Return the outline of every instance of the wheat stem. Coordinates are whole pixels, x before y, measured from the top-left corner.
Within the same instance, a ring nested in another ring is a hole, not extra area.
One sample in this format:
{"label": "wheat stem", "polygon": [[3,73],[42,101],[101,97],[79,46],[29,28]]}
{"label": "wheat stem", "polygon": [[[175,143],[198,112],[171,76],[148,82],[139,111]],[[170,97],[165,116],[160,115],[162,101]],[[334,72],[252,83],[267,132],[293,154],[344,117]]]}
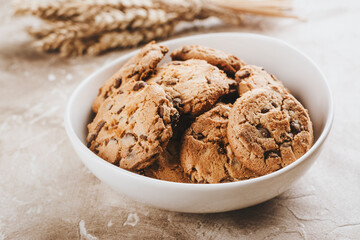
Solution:
{"label": "wheat stem", "polygon": [[73,56],[87,54],[96,55],[113,48],[130,47],[158,38],[164,38],[172,34],[177,23],[181,21],[192,21],[198,19],[203,19],[213,16],[233,25],[238,25],[242,23],[244,14],[250,14],[297,18],[284,12],[291,7],[289,0],[161,0],[43,0],[14,2],[15,11],[17,15],[31,14],[44,20],[44,24],[39,27],[29,27],[28,32],[33,36],[39,39],[34,44],[44,51],[57,51],[63,56]]}

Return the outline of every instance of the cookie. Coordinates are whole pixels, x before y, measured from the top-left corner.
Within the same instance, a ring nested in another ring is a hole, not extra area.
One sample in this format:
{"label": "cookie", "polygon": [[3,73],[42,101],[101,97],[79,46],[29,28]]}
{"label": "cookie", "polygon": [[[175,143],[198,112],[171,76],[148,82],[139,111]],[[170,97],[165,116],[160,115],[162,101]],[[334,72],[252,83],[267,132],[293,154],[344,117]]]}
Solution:
{"label": "cookie", "polygon": [[172,103],[162,87],[155,85],[149,85],[142,81],[134,81],[124,85],[121,93],[112,96],[106,99],[104,103],[100,106],[99,110],[92,123],[88,125],[89,134],[87,138],[88,146],[95,153],[107,161],[129,170],[136,170],[144,168],[150,165],[163,151],[172,135],[172,126],[179,118],[178,111],[174,108]]}
{"label": "cookie", "polygon": [[235,75],[235,79],[238,83],[238,92],[241,97],[244,93],[245,93],[254,89],[266,87],[270,86],[274,86],[278,88],[278,91],[285,92],[289,92],[279,80],[275,78],[276,77],[272,74],[267,73],[262,67],[260,67],[252,65],[246,65],[241,68],[241,70],[237,71]]}
{"label": "cookie", "polygon": [[147,168],[142,171],[142,175],[161,180],[168,181],[186,183],[190,183],[190,179],[186,176],[182,167],[180,164],[179,155],[180,145],[180,141],[176,141],[175,142],[173,138],[169,143],[165,149],[151,166]]}
{"label": "cookie", "polygon": [[230,112],[227,133],[230,145],[236,157],[250,170],[260,175],[264,175],[273,172],[290,164],[303,155],[311,148],[314,139],[312,125],[308,112],[292,95],[281,93],[273,89],[269,88],[256,89],[247,92],[235,102],[233,107]]}
{"label": "cookie", "polygon": [[180,158],[181,164],[185,171],[190,177],[193,183],[214,183],[229,182],[252,178],[258,176],[246,168],[242,164],[234,155],[229,145],[227,137],[228,116],[230,111],[231,105],[219,104],[209,111],[197,117],[195,121],[185,133],[183,138],[183,142],[181,147]]}
{"label": "cookie", "polygon": [[174,60],[181,60],[198,59],[207,61],[208,63],[218,67],[220,69],[227,73],[228,75],[233,76],[245,63],[239,59],[235,56],[224,52],[219,50],[206,47],[197,45],[187,45],[175,50],[171,54],[171,58]]}
{"label": "cookie", "polygon": [[108,97],[117,92],[121,91],[121,86],[127,82],[132,81],[144,80],[149,77],[157,66],[158,63],[163,59],[164,55],[168,52],[168,48],[164,46],[160,46],[153,41],[148,44],[141,49],[139,53],[134,56],[113,75],[99,90],[98,95],[95,99],[93,103],[92,110],[96,113],[101,105]]}
{"label": "cookie", "polygon": [[236,85],[235,81],[227,77],[227,75],[216,67],[207,63],[206,61],[202,60],[190,59],[192,60],[180,61],[173,61],[163,65],[158,68],[156,74],[147,81],[147,83],[161,85],[172,98],[175,106],[181,113],[188,114],[195,116],[200,114],[210,109],[217,101],[220,97],[228,93],[231,86]]}

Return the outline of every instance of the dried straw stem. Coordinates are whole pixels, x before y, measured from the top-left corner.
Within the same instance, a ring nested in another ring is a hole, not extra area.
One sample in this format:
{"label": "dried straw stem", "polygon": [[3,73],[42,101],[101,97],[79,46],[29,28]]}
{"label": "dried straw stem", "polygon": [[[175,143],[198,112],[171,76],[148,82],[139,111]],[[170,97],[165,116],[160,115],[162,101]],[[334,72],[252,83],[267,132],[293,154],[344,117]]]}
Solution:
{"label": "dried straw stem", "polygon": [[283,11],[291,10],[291,3],[287,0],[230,0],[224,1],[220,0],[209,0],[211,4],[220,8],[230,10],[239,14],[249,14],[267,16],[277,17],[292,18],[299,18],[296,16],[287,14]]}
{"label": "dried straw stem", "polygon": [[55,21],[49,21],[44,25],[38,28],[29,28],[28,30],[31,35],[40,38],[45,37],[45,38],[49,37],[55,39],[64,37],[68,40],[78,38],[88,38],[92,36],[100,35],[104,32],[114,31],[118,31],[134,29],[155,27],[159,25],[163,25],[169,22],[173,22],[175,18],[174,14],[169,14],[160,9],[133,9],[131,8],[127,10],[121,11],[114,9],[108,10],[110,11],[101,12],[90,21],[84,22],[62,21],[63,22]]}
{"label": "dried straw stem", "polygon": [[155,39],[167,37],[172,34],[177,23],[181,21],[192,21],[198,19],[203,19],[213,16],[231,24],[238,25],[242,23],[244,14],[252,14],[283,17],[294,17],[283,12],[290,8],[289,0],[229,0],[225,1],[219,0],[56,0],[39,0],[37,1],[15,2],[15,12],[19,15],[30,14],[45,20],[43,25],[37,28],[33,27],[27,28],[30,34],[39,39],[35,45],[44,51],[58,51],[63,56],[71,56],[87,54],[96,55],[113,48],[130,47]]}
{"label": "dried straw stem", "polygon": [[101,53],[110,49],[117,48],[121,48],[134,47],[142,43],[148,42],[155,39],[163,39],[170,36],[173,33],[175,24],[166,24],[158,26],[154,29],[146,29],[133,31],[113,32],[107,33],[101,36],[98,42],[89,47],[87,53],[90,55],[97,55]]}
{"label": "dried straw stem", "polygon": [[105,9],[109,9],[110,8],[122,10],[132,8],[142,8],[146,9],[153,8],[153,2],[150,0],[60,0],[26,1],[26,2],[19,0],[13,2],[14,7],[16,15],[25,15],[27,14],[39,17],[40,18],[48,20],[61,20],[77,17],[79,18],[76,20],[84,21],[94,16]]}
{"label": "dried straw stem", "polygon": [[140,44],[156,39],[162,39],[170,36],[174,30],[175,23],[171,24],[165,24],[156,26],[156,28],[149,28],[130,31],[127,30],[119,32],[115,31],[111,32],[106,32],[97,37],[69,39],[65,36],[59,36],[51,34],[45,38],[39,40],[35,42],[35,46],[43,51],[52,52],[58,51],[62,57],[75,56],[87,54],[92,55],[97,55],[114,48],[123,48],[134,47]]}

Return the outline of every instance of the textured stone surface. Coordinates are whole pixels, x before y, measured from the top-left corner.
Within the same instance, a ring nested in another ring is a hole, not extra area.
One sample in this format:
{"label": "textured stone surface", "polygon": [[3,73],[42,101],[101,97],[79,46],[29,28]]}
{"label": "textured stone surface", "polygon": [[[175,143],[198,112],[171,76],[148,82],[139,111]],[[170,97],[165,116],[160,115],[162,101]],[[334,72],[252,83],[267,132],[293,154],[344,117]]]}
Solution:
{"label": "textured stone surface", "polygon": [[[129,51],[114,52],[98,57],[88,57],[62,60],[58,56],[38,53],[29,46],[30,39],[23,30],[25,24],[34,20],[10,18],[10,1],[0,0],[0,11],[0,239],[118,239],[135,238],[154,239],[158,238],[177,239],[358,239],[360,232],[360,147],[359,121],[360,115],[360,76],[359,54],[360,30],[357,24],[360,20],[360,3],[355,0],[338,1],[334,0],[294,1],[297,12],[307,18],[307,22],[287,20],[282,21],[254,19],[244,28],[225,28],[210,18],[203,27],[199,24],[198,32],[209,32],[208,26],[217,25],[210,31],[234,31],[259,33],[280,38],[294,45],[313,58],[327,76],[334,95],[336,113],[332,131],[319,159],[305,176],[282,195],[263,204],[237,211],[215,214],[186,214],[163,211],[139,204],[115,192],[92,175],[79,160],[70,145],[63,127],[63,115],[67,99],[78,84],[98,67]],[[194,34],[193,30],[182,35]]]}

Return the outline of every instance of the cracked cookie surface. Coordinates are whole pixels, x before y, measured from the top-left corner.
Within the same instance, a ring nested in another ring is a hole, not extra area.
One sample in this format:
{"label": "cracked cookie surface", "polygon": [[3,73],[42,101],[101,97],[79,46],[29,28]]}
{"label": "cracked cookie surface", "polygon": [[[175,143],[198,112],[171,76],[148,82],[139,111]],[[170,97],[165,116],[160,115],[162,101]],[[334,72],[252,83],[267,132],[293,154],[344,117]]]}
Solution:
{"label": "cracked cookie surface", "polygon": [[273,172],[290,164],[307,152],[311,147],[313,143],[313,133],[312,124],[308,112],[292,95],[277,92],[270,88],[264,88],[262,89],[255,89],[246,93],[234,103],[234,105],[230,112],[227,133],[230,145],[236,157],[250,170],[260,175],[264,175]]}
{"label": "cracked cookie surface", "polygon": [[238,83],[238,92],[241,97],[244,93],[245,93],[254,89],[262,88],[270,86],[278,87],[278,91],[282,92],[289,93],[289,90],[285,88],[285,87],[274,75],[267,72],[261,67],[260,67],[253,65],[246,65],[241,68],[241,70],[237,71],[235,75],[235,79]]}
{"label": "cracked cookie surface", "polygon": [[153,72],[159,62],[163,59],[164,55],[168,52],[168,48],[164,46],[159,45],[154,42],[151,42],[145,46],[141,49],[139,53],[134,56],[127,62],[114,74],[106,82],[99,90],[98,96],[95,99],[92,106],[93,111],[96,113],[100,107],[103,102],[111,95],[121,91],[121,86],[130,81],[144,80],[150,76]]}
{"label": "cracked cookie surface", "polygon": [[234,76],[234,75],[245,63],[239,59],[235,56],[216,49],[213,49],[208,47],[196,45],[185,45],[178,49],[174,50],[171,54],[171,58],[174,60],[181,60],[198,59],[207,61],[208,63],[217,67],[225,72],[230,76]]}
{"label": "cracked cookie surface", "polygon": [[149,79],[146,83],[153,84],[157,84],[162,86],[168,94],[172,97],[174,105],[181,113],[188,114],[195,116],[200,114],[210,109],[217,101],[220,97],[228,93],[231,86],[236,85],[235,81],[227,77],[227,75],[216,67],[207,63],[206,61],[202,60],[190,59],[192,60],[180,61],[173,61],[163,65],[158,68],[156,74]]}
{"label": "cracked cookie surface", "polygon": [[118,165],[124,169],[135,170],[144,168],[150,165],[163,151],[172,135],[172,126],[179,118],[178,111],[174,108],[172,103],[162,87],[155,85],[149,85],[142,81],[125,83],[121,93],[112,96],[105,100],[94,119],[88,126],[89,133],[87,139],[88,147],[99,156],[111,163]]}
{"label": "cracked cookie surface", "polygon": [[190,176],[192,182],[207,183],[216,183],[237,181],[256,177],[257,175],[244,167],[241,163],[234,155],[229,145],[227,137],[227,129],[229,112],[232,105],[219,104],[209,111],[197,117],[195,121],[185,133],[181,147],[180,160],[185,172]]}

